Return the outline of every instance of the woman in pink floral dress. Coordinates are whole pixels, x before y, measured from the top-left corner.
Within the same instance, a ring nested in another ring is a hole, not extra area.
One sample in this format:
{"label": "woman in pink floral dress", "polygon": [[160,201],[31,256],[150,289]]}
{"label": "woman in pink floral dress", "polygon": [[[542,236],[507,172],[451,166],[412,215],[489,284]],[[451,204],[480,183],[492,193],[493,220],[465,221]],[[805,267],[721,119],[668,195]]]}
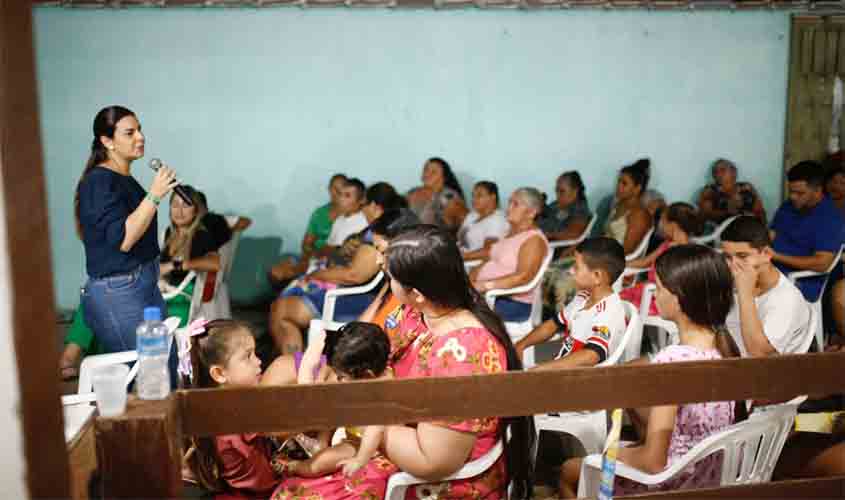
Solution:
{"label": "woman in pink floral dress", "polygon": [[[422,478],[430,478],[432,483],[408,488],[406,499],[438,498],[443,499],[480,498],[494,500],[505,498],[509,480],[523,488],[527,482],[530,460],[529,447],[533,434],[529,418],[478,418],[461,421],[436,421],[386,427],[382,452],[349,478],[339,472],[317,479],[294,478],[285,479],[273,495],[274,500],[295,499],[364,499],[383,498],[389,476],[401,470]],[[399,329],[421,332],[395,359],[393,368],[396,378],[480,375],[520,369],[520,364],[502,323],[471,288],[454,238],[442,230],[432,226],[423,226],[404,233],[391,242],[386,253],[392,293],[407,307],[419,313],[401,315]],[[510,427],[511,437],[506,446],[505,453],[492,467],[473,478],[446,483],[437,480],[454,473],[466,463],[484,455],[505,435],[506,427]]]}
{"label": "woman in pink floral dress", "polygon": [[[680,344],[664,348],[653,358],[652,363],[715,360],[734,355],[721,328],[733,302],[733,278],[724,258],[713,250],[699,245],[679,245],[669,249],[656,260],[657,290],[655,298],[661,316],[678,324]],[[628,411],[642,440],[637,445],[621,448],[618,454],[618,460],[649,474],[659,473],[681,458],[698,443],[734,423],[734,401],[721,401],[662,406]],[[682,471],[672,479],[651,487],[617,476],[614,486],[614,495],[626,495],[657,490],[663,491],[718,486],[721,476],[722,454],[717,452]],[[565,461],[561,475],[561,497],[575,498],[582,458]]]}

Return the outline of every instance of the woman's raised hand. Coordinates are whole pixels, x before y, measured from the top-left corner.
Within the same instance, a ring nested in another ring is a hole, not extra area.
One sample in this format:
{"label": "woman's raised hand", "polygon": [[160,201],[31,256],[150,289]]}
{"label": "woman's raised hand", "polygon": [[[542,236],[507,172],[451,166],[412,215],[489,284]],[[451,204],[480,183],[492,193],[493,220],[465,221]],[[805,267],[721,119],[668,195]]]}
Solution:
{"label": "woman's raised hand", "polygon": [[166,166],[162,166],[156,173],[149,191],[152,195],[158,198],[164,198],[178,183],[174,171]]}

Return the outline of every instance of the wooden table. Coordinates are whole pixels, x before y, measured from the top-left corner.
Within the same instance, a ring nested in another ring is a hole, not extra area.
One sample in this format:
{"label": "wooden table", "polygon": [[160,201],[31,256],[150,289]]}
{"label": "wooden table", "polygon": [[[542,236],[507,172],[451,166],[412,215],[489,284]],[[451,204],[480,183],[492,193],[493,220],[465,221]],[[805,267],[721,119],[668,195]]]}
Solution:
{"label": "wooden table", "polygon": [[71,495],[74,500],[89,498],[88,491],[88,483],[93,473],[97,468],[96,450],[93,423],[96,416],[95,407],[88,404],[64,405],[65,429],[65,435],[69,459],[71,490]]}

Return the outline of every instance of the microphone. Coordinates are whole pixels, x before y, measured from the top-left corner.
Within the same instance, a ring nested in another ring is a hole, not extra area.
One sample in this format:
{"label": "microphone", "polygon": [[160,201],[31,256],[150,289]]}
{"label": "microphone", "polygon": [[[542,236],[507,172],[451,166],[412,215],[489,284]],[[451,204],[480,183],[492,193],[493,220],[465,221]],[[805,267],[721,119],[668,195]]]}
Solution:
{"label": "microphone", "polygon": [[[183,187],[180,181],[173,189],[176,194],[189,206],[193,206],[194,204],[189,193]],[[154,158],[149,161],[149,166],[154,172],[158,172],[159,169],[164,165],[162,161],[158,158]]]}

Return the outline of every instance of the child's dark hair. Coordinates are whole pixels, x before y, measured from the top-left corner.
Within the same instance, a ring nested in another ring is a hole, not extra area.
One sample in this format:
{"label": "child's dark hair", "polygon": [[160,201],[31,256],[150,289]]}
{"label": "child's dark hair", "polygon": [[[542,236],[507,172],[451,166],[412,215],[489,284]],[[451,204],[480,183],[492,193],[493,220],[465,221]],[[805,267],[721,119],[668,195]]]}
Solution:
{"label": "child's dark hair", "polygon": [[726,242],[743,243],[747,243],[753,248],[758,250],[766,247],[770,247],[772,244],[769,231],[763,222],[755,217],[744,215],[736,218],[730,223],[720,236],[721,241]]}
{"label": "child's dark hair", "polygon": [[[247,323],[226,319],[210,321],[205,327],[205,332],[191,337],[190,355],[193,380],[185,384],[192,388],[212,388],[218,385],[211,377],[209,371],[213,365],[226,366],[233,353],[235,339],[242,337],[245,331],[248,336],[251,331]],[[221,465],[214,437],[191,437],[194,452],[188,457],[188,465],[199,483],[204,488],[213,492],[225,490],[226,486],[221,477]]]}
{"label": "child's dark hair", "polygon": [[657,275],[664,287],[677,297],[681,311],[694,323],[720,331],[733,304],[733,276],[723,256],[711,248],[701,245],[679,245],[669,249],[658,258],[655,264]]}
{"label": "child's dark hair", "polygon": [[788,182],[793,182],[804,181],[810,187],[818,189],[822,189],[825,178],[825,172],[821,163],[810,160],[805,160],[795,165],[788,171],[787,176]]}
{"label": "child's dark hair", "polygon": [[336,332],[327,332],[326,342],[324,352],[330,366],[337,371],[348,375],[354,379],[361,379],[381,376],[386,369],[390,350],[390,342],[387,335],[380,326],[372,323],[354,321],[344,325]]}
{"label": "child's dark hair", "polygon": [[650,160],[647,158],[637,160],[633,165],[624,166],[619,173],[628,175],[638,187],[639,185],[644,193],[647,189],[650,178]]}
{"label": "child's dark hair", "polygon": [[704,228],[704,223],[700,216],[696,207],[686,202],[678,202],[670,204],[666,211],[666,215],[667,221],[677,224],[687,235],[692,236],[698,235],[702,233]]}
{"label": "child's dark hair", "polygon": [[609,280],[609,284],[613,284],[623,272],[625,267],[626,262],[624,249],[620,243],[612,238],[604,237],[587,238],[577,245],[575,249],[583,258],[588,267],[592,270],[601,270],[606,272]]}

